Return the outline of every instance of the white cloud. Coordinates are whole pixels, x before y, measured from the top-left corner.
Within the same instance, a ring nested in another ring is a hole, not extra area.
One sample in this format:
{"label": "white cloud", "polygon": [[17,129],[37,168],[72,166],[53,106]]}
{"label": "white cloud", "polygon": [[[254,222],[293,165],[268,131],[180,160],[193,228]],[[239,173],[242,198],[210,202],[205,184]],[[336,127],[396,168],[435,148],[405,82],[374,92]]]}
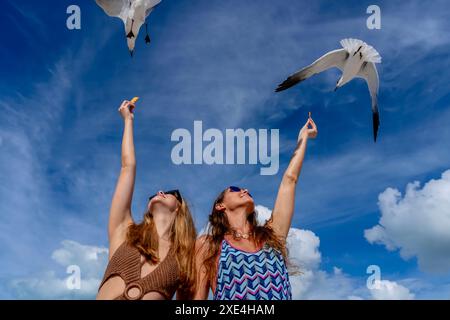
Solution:
{"label": "white cloud", "polygon": [[287,242],[287,246],[289,249],[289,256],[292,263],[297,264],[300,268],[309,269],[307,270],[317,269],[320,264],[321,260],[321,254],[319,250],[320,240],[312,231],[293,228],[291,228],[288,235]]}
{"label": "white cloud", "polygon": [[77,299],[94,299],[99,283],[99,279],[95,278],[82,278],[80,289],[69,290],[67,284],[67,278],[59,277],[55,272],[51,271],[49,272],[43,273],[34,277],[14,279],[10,283],[10,289],[14,291],[16,299]]}
{"label": "white cloud", "polygon": [[375,283],[376,288],[370,290],[373,299],[378,300],[410,300],[414,299],[415,295],[411,293],[409,289],[395,282],[386,280],[377,280]]}
{"label": "white cloud", "polygon": [[[363,286],[364,281],[350,277],[344,273],[342,269],[334,266],[332,274],[320,269],[321,258],[322,256],[319,249],[320,243],[320,239],[312,231],[294,228],[290,228],[287,240],[287,246],[289,253],[290,262],[299,269],[300,274],[291,274],[290,279],[292,289],[293,299],[353,299],[368,295],[367,289]],[[255,207],[258,214],[258,223],[263,223],[270,218],[271,210],[263,206],[259,205]]]}
{"label": "white cloud", "polygon": [[103,272],[108,260],[108,249],[104,247],[100,247],[85,245],[83,245],[75,241],[69,240],[62,241],[62,247],[56,250],[52,254],[52,259],[62,266],[77,265],[82,269],[83,274],[89,277],[97,277]]}
{"label": "white cloud", "polygon": [[293,299],[324,300],[350,300],[373,299],[413,299],[414,295],[406,287],[401,285],[394,281],[383,280],[379,280],[379,288],[370,290],[366,286],[365,279],[354,277],[344,273],[341,268],[334,266],[332,272],[328,272],[320,269],[321,255],[319,248],[320,240],[314,233],[308,230],[303,230],[291,228],[288,238],[291,237],[291,241],[288,240],[288,246],[291,257],[300,262],[300,269],[302,273],[299,275],[294,275],[290,277],[292,288]]}
{"label": "white cloud", "polygon": [[407,185],[405,194],[403,198],[399,190],[392,188],[388,188],[380,194],[378,203],[381,213],[381,217],[378,224],[370,229],[365,230],[365,238],[371,243],[383,244],[390,251],[399,249],[401,257],[406,260],[417,256],[419,268],[424,272],[441,273],[449,273],[450,266],[450,169],[443,173],[441,178],[436,180],[432,179],[420,189],[420,183],[416,181]]}
{"label": "white cloud", "polygon": [[255,210],[257,214],[257,220],[258,224],[263,225],[264,225],[265,222],[270,219],[272,211],[268,208],[264,206],[260,205],[256,205],[255,208]]}
{"label": "white cloud", "polygon": [[363,295],[367,296],[367,290],[361,286],[359,280],[343,273],[335,272],[331,273],[318,269],[313,270],[303,270],[301,275],[290,277],[292,288],[293,299],[299,299],[314,300],[318,299],[323,300],[340,300],[353,299],[357,296]]}
{"label": "white cloud", "polygon": [[[320,243],[319,237],[313,231],[294,228],[290,228],[287,239],[287,246],[289,253],[289,259],[294,268],[290,268],[298,272],[290,275],[293,299],[298,300],[306,299],[311,300],[317,299],[334,300],[389,299],[411,299],[415,297],[406,287],[401,285],[394,281],[380,280],[380,287],[377,291],[369,290],[366,286],[366,279],[353,277],[345,273],[341,268],[334,266],[332,272],[328,272],[319,268],[322,260],[322,255],[319,249]],[[264,224],[270,217],[272,212],[269,208],[261,205],[256,205],[257,219],[260,225]],[[206,229],[205,226],[199,234],[203,234]]]}
{"label": "white cloud", "polygon": [[[9,282],[9,288],[13,291],[16,298],[23,299],[91,299],[95,298],[99,285],[108,261],[108,248],[84,245],[77,242],[69,240],[63,240],[60,247],[52,253],[52,259],[63,269],[62,273],[52,270],[43,272],[27,277],[14,279]],[[66,273],[67,267],[72,265],[79,266],[81,282],[79,289],[70,289],[66,282],[71,275]]]}

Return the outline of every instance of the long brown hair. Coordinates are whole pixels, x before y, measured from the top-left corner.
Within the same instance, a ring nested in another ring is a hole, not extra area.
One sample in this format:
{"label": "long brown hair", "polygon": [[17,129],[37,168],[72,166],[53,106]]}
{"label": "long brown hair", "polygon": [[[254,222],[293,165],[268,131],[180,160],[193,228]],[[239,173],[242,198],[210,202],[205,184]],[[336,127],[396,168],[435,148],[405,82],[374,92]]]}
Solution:
{"label": "long brown hair", "polygon": [[[189,299],[193,294],[192,290],[195,284],[195,276],[196,276],[193,253],[197,234],[190,210],[185,200],[179,203],[179,208],[171,228],[170,240],[180,271],[180,289],[184,298]],[[142,222],[138,224],[134,223],[129,226],[127,234],[127,243],[132,246],[136,247],[143,256],[152,264],[157,264],[160,260],[158,252],[159,243],[158,236],[152,213],[149,208],[144,214],[144,218]]]}
{"label": "long brown hair", "polygon": [[[209,216],[209,225],[206,237],[204,244],[208,244],[204,251],[204,255],[202,258],[208,280],[212,283],[216,280],[214,278],[216,271],[216,260],[220,247],[222,241],[226,233],[230,231],[230,225],[227,217],[224,211],[218,210],[216,209],[216,205],[223,202],[225,194],[228,189],[221,192],[214,202],[211,213]],[[287,262],[287,254],[286,241],[281,237],[277,236],[271,226],[271,219],[266,222],[264,226],[258,225],[257,218],[257,213],[254,211],[247,216],[253,238],[257,245],[264,243],[280,252]]]}

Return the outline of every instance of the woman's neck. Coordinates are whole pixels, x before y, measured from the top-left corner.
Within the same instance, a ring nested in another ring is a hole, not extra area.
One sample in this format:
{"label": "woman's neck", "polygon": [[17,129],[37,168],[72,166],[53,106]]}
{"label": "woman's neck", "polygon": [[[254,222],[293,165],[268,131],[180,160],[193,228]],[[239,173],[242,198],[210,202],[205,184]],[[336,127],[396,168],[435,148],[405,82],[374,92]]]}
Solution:
{"label": "woman's neck", "polygon": [[168,211],[164,210],[154,210],[153,214],[153,218],[155,225],[159,238],[165,240],[170,241],[170,238],[172,226],[174,222],[175,216],[175,212]]}
{"label": "woman's neck", "polygon": [[251,232],[251,226],[249,222],[248,223],[247,214],[245,208],[238,208],[238,209],[230,211],[227,212],[227,216],[229,224],[232,230],[237,231],[243,234],[247,234]]}

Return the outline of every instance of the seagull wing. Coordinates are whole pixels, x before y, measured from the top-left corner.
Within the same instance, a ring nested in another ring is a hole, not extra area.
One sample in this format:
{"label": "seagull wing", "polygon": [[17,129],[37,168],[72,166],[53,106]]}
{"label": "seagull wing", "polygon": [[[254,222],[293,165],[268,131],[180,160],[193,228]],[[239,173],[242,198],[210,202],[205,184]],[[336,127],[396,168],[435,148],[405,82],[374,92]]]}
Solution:
{"label": "seagull wing", "polygon": [[318,59],[310,65],[302,69],[288,77],[283,83],[279,84],[275,91],[277,92],[285,90],[310,77],[315,74],[317,74],[333,67],[337,67],[342,71],[344,67],[346,61],[349,55],[345,49],[340,49],[329,52],[323,56]]}
{"label": "seagull wing", "polygon": [[95,0],[98,5],[104,10],[106,14],[112,17],[117,17],[119,18],[126,23],[126,17],[127,19],[126,12],[127,6],[129,6],[130,2],[129,0]]}
{"label": "seagull wing", "polygon": [[157,5],[160,4],[161,0],[143,0],[142,3],[137,9],[135,13],[135,20],[141,20],[143,23],[145,20]]}
{"label": "seagull wing", "polygon": [[373,123],[373,129],[374,141],[376,142],[379,125],[380,125],[378,107],[378,99],[379,79],[377,70],[375,64],[372,62],[365,62],[357,75],[357,77],[365,79],[367,83],[370,93],[372,101]]}

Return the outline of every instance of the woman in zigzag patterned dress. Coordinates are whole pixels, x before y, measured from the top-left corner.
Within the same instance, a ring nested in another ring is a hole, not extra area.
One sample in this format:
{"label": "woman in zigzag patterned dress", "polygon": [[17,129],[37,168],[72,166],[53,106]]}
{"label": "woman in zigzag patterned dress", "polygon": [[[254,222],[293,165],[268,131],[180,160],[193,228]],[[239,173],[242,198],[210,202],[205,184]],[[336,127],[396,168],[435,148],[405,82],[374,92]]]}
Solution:
{"label": "woman in zigzag patterned dress", "polygon": [[196,256],[197,282],[195,290],[195,299],[207,299],[211,288],[214,300],[287,300],[292,299],[291,288],[286,263],[287,259],[286,240],[291,224],[294,208],[295,189],[301,169],[305,154],[308,139],[317,137],[317,127],[310,116],[299,134],[296,148],[282,179],[271,217],[263,226],[258,225],[254,201],[248,190],[234,186],[230,186],[220,193],[213,205],[212,212],[209,217],[209,227],[207,233],[196,240]]}

